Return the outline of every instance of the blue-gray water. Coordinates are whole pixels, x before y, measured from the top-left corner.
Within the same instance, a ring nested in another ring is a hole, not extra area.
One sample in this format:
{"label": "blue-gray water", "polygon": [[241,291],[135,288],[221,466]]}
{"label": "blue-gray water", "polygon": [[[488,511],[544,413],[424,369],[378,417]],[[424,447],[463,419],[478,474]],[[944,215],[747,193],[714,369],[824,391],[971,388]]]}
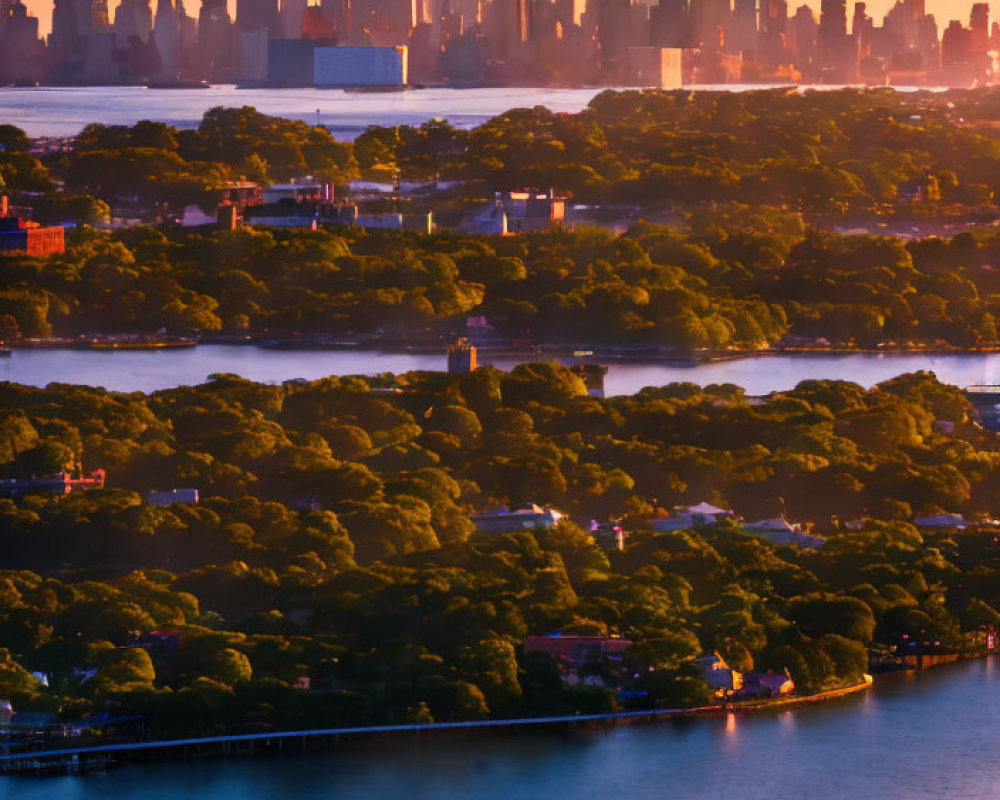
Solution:
{"label": "blue-gray water", "polygon": [[[445,354],[414,354],[365,351],[276,350],[243,345],[201,345],[193,349],[139,351],[15,350],[11,358],[0,359],[0,379],[39,386],[54,382],[96,385],[119,391],[149,391],[204,382],[213,373],[229,372],[260,382],[279,382],[296,378],[315,379],[329,375],[399,373],[414,370],[445,370]],[[753,395],[791,389],[803,378],[847,379],[869,386],[900,374],[923,369],[934,371],[941,380],[960,386],[975,384],[1000,384],[1000,354],[950,355],[851,354],[770,356],[689,366],[654,363],[610,363],[605,387],[608,395],[632,394],[646,386],[659,386],[670,382],[689,381],[704,385],[715,383],[736,383]],[[480,352],[480,363],[492,363],[506,371],[528,358],[495,358]]]}
{"label": "blue-gray water", "polygon": [[338,139],[352,139],[370,125],[420,124],[436,117],[446,118],[458,127],[472,127],[511,108],[544,105],[554,111],[579,112],[601,89],[545,89],[499,88],[461,90],[429,89],[390,93],[352,93],[339,90],[305,89],[237,89],[231,85],[199,90],[148,90],[137,87],[53,87],[0,89],[0,122],[15,124],[32,136],[65,136],[77,134],[86,124],[97,121],[107,124],[133,124],[142,119],[152,119],[184,127],[197,125],[205,111],[216,106],[252,106],[265,113],[329,126]]}
{"label": "blue-gray water", "polygon": [[[185,127],[197,125],[205,111],[215,106],[253,106],[265,113],[329,126],[338,139],[352,139],[370,125],[420,124],[436,117],[446,118],[458,127],[470,128],[511,108],[543,105],[556,112],[579,112],[603,88],[562,89],[513,87],[465,89],[432,88],[393,93],[355,93],[325,89],[237,89],[232,86],[223,85],[201,90],[147,90],[140,87],[49,87],[0,89],[0,123],[16,124],[32,136],[75,136],[85,125],[97,121],[107,124],[132,124],[146,118]],[[729,84],[717,86],[699,85],[694,89],[735,91],[775,87]],[[831,90],[834,86],[800,87],[804,89]]]}
{"label": "blue-gray water", "polygon": [[283,800],[333,798],[340,800],[530,800],[537,798],[596,800],[619,797],[655,800],[990,800],[1000,794],[1000,761],[998,757],[1000,686],[995,659],[970,662],[912,676],[891,676],[867,693],[816,707],[750,716],[734,716],[613,728],[609,733],[514,733],[504,736],[383,740],[328,753],[250,760],[129,766],[87,777],[46,779],[0,778],[0,797],[21,800]]}

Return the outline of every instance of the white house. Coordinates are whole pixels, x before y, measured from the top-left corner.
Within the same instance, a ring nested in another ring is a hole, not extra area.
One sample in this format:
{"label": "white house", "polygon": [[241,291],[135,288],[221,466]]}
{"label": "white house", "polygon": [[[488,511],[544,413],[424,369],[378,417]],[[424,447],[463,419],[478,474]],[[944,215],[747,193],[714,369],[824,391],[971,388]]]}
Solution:
{"label": "white house", "polygon": [[824,539],[803,533],[799,524],[787,522],[784,518],[779,517],[745,524],[744,529],[748,532],[758,535],[777,545],[795,545],[805,548],[821,548],[825,543]]}
{"label": "white house", "polygon": [[715,524],[725,519],[734,519],[735,515],[732,510],[719,508],[706,502],[702,502],[696,505],[676,510],[670,517],[653,520],[651,524],[654,530],[661,532],[668,532],[707,526]]}

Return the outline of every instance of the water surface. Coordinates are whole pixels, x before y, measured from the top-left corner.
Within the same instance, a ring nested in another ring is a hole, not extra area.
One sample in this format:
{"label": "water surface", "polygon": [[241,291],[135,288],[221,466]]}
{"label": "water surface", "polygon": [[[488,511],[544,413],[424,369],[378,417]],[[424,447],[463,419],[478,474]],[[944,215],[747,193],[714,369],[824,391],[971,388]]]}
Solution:
{"label": "water surface", "polygon": [[604,800],[621,797],[648,800],[988,800],[997,797],[1000,687],[995,660],[980,660],[908,677],[892,677],[866,694],[818,706],[783,712],[619,727],[607,733],[515,732],[502,736],[395,739],[348,746],[336,752],[251,760],[126,766],[101,775],[50,779],[0,778],[0,797],[21,800],[279,800],[335,798],[339,800],[528,800],[541,799]]}
{"label": "water surface", "polygon": [[[300,378],[314,380],[325,376],[446,369],[446,355],[355,351],[277,350],[245,345],[200,345],[195,348],[139,351],[15,350],[11,358],[0,360],[0,379],[39,386],[54,382],[96,385],[119,391],[151,391],[204,382],[210,374],[227,372],[260,382],[278,382]],[[920,370],[933,370],[942,381],[964,387],[973,384],[1000,384],[1000,354],[942,355],[858,354],[837,355],[807,355],[770,356],[687,366],[680,364],[611,362],[605,385],[607,395],[633,394],[644,387],[684,381],[705,385],[715,383],[735,383],[754,395],[792,389],[801,379],[816,378],[851,380],[868,387],[900,374]],[[530,357],[496,357],[480,352],[479,362],[508,370]]]}

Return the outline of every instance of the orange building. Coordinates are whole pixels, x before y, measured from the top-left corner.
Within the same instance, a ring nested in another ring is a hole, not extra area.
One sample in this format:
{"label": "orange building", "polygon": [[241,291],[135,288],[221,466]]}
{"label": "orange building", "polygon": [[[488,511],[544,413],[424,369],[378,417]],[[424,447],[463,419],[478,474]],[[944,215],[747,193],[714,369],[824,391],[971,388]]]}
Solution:
{"label": "orange building", "polygon": [[0,254],[19,254],[33,256],[44,256],[65,251],[65,236],[63,227],[43,227],[26,219],[8,215],[7,197],[0,197]]}

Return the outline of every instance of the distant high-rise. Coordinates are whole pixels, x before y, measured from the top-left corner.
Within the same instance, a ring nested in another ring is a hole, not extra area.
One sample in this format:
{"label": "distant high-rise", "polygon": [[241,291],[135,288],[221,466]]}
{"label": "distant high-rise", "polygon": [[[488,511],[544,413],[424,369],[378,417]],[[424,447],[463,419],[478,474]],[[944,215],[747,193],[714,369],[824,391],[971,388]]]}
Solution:
{"label": "distant high-rise", "polygon": [[691,28],[695,46],[699,46],[706,50],[717,51],[723,46],[725,33],[730,24],[731,12],[730,0],[691,0],[690,9]]}
{"label": "distant high-rise", "polygon": [[13,0],[5,5],[0,23],[0,81],[7,82],[37,80],[40,76],[42,49],[42,43],[39,37],[39,19],[28,14],[26,6],[19,0]]}
{"label": "distant high-rise", "polygon": [[847,13],[845,0],[821,0],[821,16],[818,34],[820,40],[828,40],[834,43],[839,43],[839,39],[847,35]]}
{"label": "distant high-rise", "polygon": [[758,15],[757,0],[734,0],[731,22],[728,34],[725,39],[725,50],[732,52],[745,52],[755,50],[757,42],[758,25]]}
{"label": "distant high-rise", "polygon": [[142,42],[147,42],[152,32],[153,18],[149,0],[122,0],[115,13],[113,31],[120,46],[124,46],[133,37],[137,38]]}
{"label": "distant high-rise", "polygon": [[279,13],[283,38],[294,39],[302,38],[303,32],[303,20],[308,0],[281,0]]}
{"label": "distant high-rise", "polygon": [[972,5],[970,20],[970,52],[975,53],[986,53],[990,48],[989,3],[979,2]]}
{"label": "distant high-rise", "polygon": [[158,0],[152,35],[153,41],[158,51],[162,68],[165,72],[174,70],[179,66],[180,52],[180,25],[176,8],[172,0]]}
{"label": "distant high-rise", "polygon": [[277,0],[237,0],[236,24],[239,29],[245,31],[260,29],[267,29],[271,34],[273,38],[280,38],[280,32],[279,13]]}
{"label": "distant high-rise", "polygon": [[651,42],[653,46],[663,48],[682,48],[690,46],[691,39],[688,0],[660,0],[659,4],[651,9]]}
{"label": "distant high-rise", "polygon": [[80,55],[83,48],[83,38],[93,32],[90,9],[88,0],[55,0],[52,22],[52,30],[49,43],[56,59],[62,59]]}
{"label": "distant high-rise", "polygon": [[818,27],[814,13],[810,7],[802,4],[791,18],[789,28],[793,65],[801,71],[809,70],[813,65],[816,54],[816,42]]}

